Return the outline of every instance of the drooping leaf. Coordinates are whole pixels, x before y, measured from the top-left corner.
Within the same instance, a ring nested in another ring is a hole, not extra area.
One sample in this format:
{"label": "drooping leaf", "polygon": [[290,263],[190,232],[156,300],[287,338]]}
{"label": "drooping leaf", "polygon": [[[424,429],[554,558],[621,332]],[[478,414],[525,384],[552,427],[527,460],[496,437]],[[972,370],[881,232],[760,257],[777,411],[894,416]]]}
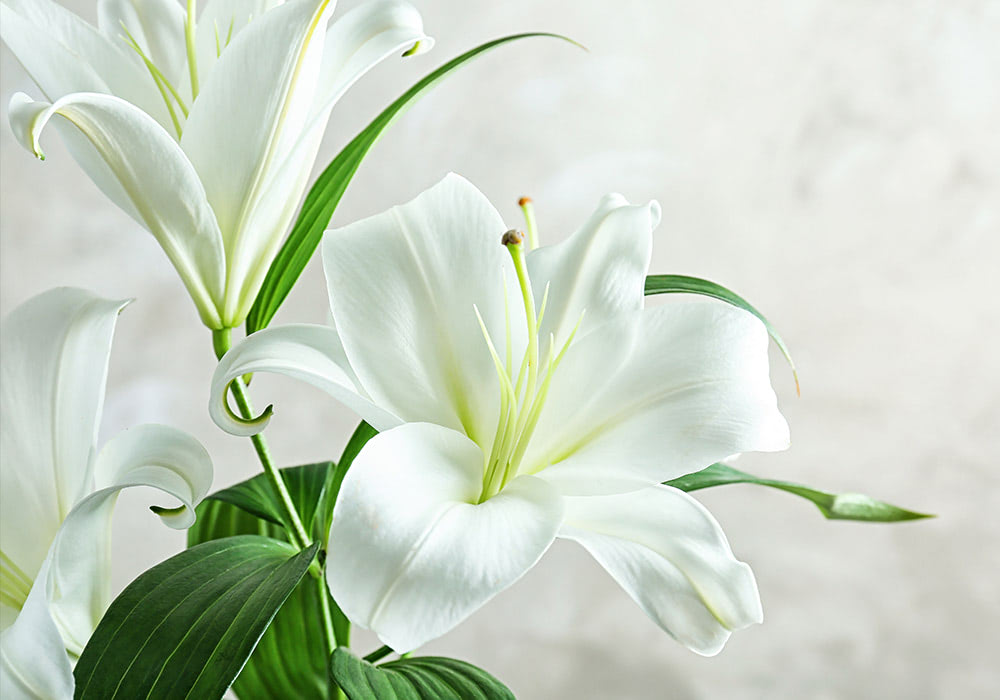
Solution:
{"label": "drooping leaf", "polygon": [[364,158],[386,128],[410,106],[413,102],[455,69],[476,57],[504,44],[528,37],[552,37],[576,43],[565,37],[548,33],[524,33],[504,37],[482,44],[445,63],[419,81],[381,113],[344,148],[329,164],[309,191],[290,234],[269,268],[262,287],[247,318],[246,329],[248,335],[267,326],[311,258],[342,196]]}
{"label": "drooping leaf", "polygon": [[[338,639],[347,639],[349,623],[331,599],[324,583],[309,576],[302,579],[276,616],[233,685],[233,689],[241,700],[271,700],[275,698],[295,698],[299,700],[326,700],[328,680],[326,645],[322,626],[319,592],[326,596],[332,610],[335,633]],[[238,534],[260,534],[280,539],[289,537],[285,529],[229,502],[207,498],[197,508],[198,520],[188,531],[188,546]]]}
{"label": "drooping leaf", "polygon": [[813,502],[827,519],[873,522],[894,522],[926,518],[935,516],[905,509],[855,493],[832,494],[790,482],[760,478],[717,462],[703,470],[663,483],[686,492],[722,485],[742,483],[760,485],[788,492]]}
{"label": "drooping leaf", "polygon": [[183,697],[212,699],[223,697],[272,619],[307,570],[318,549],[318,544],[298,553],[292,546],[269,538],[251,535],[217,540],[193,547],[144,572],[117,597],[105,614],[78,661],[74,672],[77,700]]}
{"label": "drooping leaf", "polygon": [[706,296],[720,300],[747,311],[761,320],[771,337],[791,368],[797,391],[799,391],[799,382],[796,368],[786,345],[775,329],[762,313],[739,295],[713,282],[699,278],[681,275],[648,275],[645,282],[645,295],[651,295],[673,293],[688,293]]}
{"label": "drooping leaf", "polygon": [[411,657],[385,663],[376,666],[357,657],[344,648],[338,648],[333,654],[331,661],[331,675],[350,700],[513,700],[514,694],[492,675],[468,663],[444,657]]}
{"label": "drooping leaf", "polygon": [[[316,516],[334,466],[331,461],[280,469],[280,472],[303,523],[308,529]],[[281,506],[275,491],[262,473],[257,476],[212,494],[206,498],[228,502],[259,517],[279,525],[285,525]],[[324,534],[317,539],[326,540]]]}

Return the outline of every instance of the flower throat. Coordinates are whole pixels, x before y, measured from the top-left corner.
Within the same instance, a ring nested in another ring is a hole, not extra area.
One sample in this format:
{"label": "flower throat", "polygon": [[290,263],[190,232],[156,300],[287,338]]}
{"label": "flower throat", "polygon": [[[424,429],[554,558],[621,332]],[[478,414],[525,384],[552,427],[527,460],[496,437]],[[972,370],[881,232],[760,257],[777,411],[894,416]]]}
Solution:
{"label": "flower throat", "polygon": [[[517,276],[524,306],[527,329],[527,344],[515,381],[513,376],[510,307],[504,284],[505,325],[505,357],[501,359],[491,338],[478,308],[474,307],[500,382],[500,408],[498,424],[490,453],[485,456],[483,486],[479,502],[484,502],[501,491],[518,473],[526,451],[540,416],[555,370],[563,358],[580,325],[580,321],[559,351],[555,353],[555,338],[551,333],[548,339],[546,369],[540,381],[539,370],[541,355],[539,349],[539,332],[547,304],[549,289],[547,284],[537,315],[531,282],[527,270],[524,246],[524,234],[516,230],[510,230],[503,234],[501,243],[510,253]],[[532,216],[528,220],[533,248],[537,246]],[[530,210],[530,201],[525,198],[520,202],[527,215]]]}

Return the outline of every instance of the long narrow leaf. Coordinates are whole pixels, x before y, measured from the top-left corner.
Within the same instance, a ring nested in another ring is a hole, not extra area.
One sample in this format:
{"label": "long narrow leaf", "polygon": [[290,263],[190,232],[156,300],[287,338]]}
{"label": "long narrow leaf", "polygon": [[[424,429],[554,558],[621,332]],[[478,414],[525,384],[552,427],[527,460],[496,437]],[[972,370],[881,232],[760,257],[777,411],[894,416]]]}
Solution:
{"label": "long narrow leaf", "polygon": [[220,698],[236,677],[272,619],[307,570],[318,549],[318,543],[300,553],[290,546],[269,538],[251,535],[216,540],[187,550],[143,573],[114,600],[83,652],[75,668],[76,700],[122,698]]}
{"label": "long narrow leaf", "polygon": [[483,44],[466,52],[444,64],[419,81],[381,113],[336,156],[319,177],[305,198],[301,211],[288,238],[272,263],[261,289],[247,318],[246,329],[248,334],[264,328],[268,325],[311,258],[342,196],[365,156],[386,128],[410,106],[413,102],[455,69],[472,59],[497,47],[517,40],[532,37],[552,37],[575,43],[566,37],[549,33],[523,33],[504,37]]}
{"label": "long narrow leaf", "polygon": [[686,293],[702,295],[720,300],[747,311],[760,319],[791,368],[797,391],[799,391],[799,381],[796,368],[786,345],[768,319],[747,301],[735,293],[716,283],[699,278],[681,275],[651,275],[646,278],[644,294],[651,295],[673,293]]}
{"label": "long narrow leaf", "polygon": [[669,486],[688,492],[723,485],[740,483],[761,485],[791,493],[813,502],[825,517],[829,519],[875,522],[894,522],[926,518],[935,516],[905,509],[873,499],[866,495],[852,493],[832,494],[790,482],[757,477],[717,462],[705,469],[664,483]]}

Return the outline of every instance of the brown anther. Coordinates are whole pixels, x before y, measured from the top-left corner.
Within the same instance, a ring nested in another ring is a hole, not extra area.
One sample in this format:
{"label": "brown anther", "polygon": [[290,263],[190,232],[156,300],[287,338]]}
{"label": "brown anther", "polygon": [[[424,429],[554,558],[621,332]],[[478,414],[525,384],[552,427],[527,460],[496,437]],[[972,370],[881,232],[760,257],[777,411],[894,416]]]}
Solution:
{"label": "brown anther", "polygon": [[520,245],[524,240],[524,235],[522,232],[512,228],[503,234],[501,242],[503,246]]}
{"label": "brown anther", "polygon": [[523,207],[529,204],[533,201],[530,197],[525,196],[518,199],[518,206]]}

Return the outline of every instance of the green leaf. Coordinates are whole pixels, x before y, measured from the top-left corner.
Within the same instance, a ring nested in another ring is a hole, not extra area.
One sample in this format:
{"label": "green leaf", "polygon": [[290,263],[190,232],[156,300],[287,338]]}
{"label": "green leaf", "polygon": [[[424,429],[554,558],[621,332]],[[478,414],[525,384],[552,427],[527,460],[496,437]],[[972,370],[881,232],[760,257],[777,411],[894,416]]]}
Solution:
{"label": "green leaf", "polygon": [[504,37],[483,44],[447,62],[423,78],[381,113],[334,158],[319,177],[308,193],[292,230],[270,267],[260,291],[247,318],[246,329],[248,335],[267,326],[311,258],[341,198],[362,161],[385,129],[415,101],[452,71],[472,59],[496,47],[520,39],[532,37],[552,37],[575,43],[565,37],[548,33],[523,33]]}
{"label": "green leaf", "polygon": [[[310,526],[316,517],[334,466],[331,461],[280,469],[281,474],[304,525]],[[259,473],[257,476],[212,494],[206,498],[227,502],[270,522],[284,526],[283,510],[276,494],[264,475]],[[326,530],[315,533],[318,539],[325,540],[328,526]]]}
{"label": "green leaf", "polygon": [[[328,679],[326,644],[321,626],[320,588],[312,577],[305,577],[294,590],[266,631],[248,662],[232,687],[241,700],[271,700],[275,698],[295,698],[299,700],[326,700]],[[281,539],[289,539],[285,529],[229,502],[208,498],[197,507],[197,521],[188,531],[188,546],[194,546],[199,543],[240,534],[259,534]],[[337,639],[347,639],[349,622],[334,604],[323,586],[332,610]],[[318,509],[315,523],[323,520]],[[263,474],[254,479],[264,479]]]}
{"label": "green leaf", "polygon": [[344,648],[337,648],[331,658],[331,675],[350,700],[513,700],[514,694],[492,675],[468,663],[444,657],[408,657],[376,666],[357,657]]}
{"label": "green leaf", "polygon": [[740,483],[754,484],[782,490],[812,501],[827,519],[873,522],[894,522],[926,518],[935,516],[905,509],[873,499],[865,495],[852,493],[832,494],[789,482],[762,478],[734,469],[724,464],[716,463],[705,469],[664,483],[685,492],[689,492],[716,486]]}
{"label": "green leaf", "polygon": [[239,536],[214,541],[191,548],[144,572],[114,600],[90,639],[75,668],[76,699],[188,697],[197,698],[220,698],[236,677],[272,619],[307,570],[318,549],[318,543],[300,553],[285,543],[259,536]]}
{"label": "green leaf", "polygon": [[775,329],[762,313],[737,294],[713,282],[699,278],[681,275],[651,275],[646,277],[644,295],[651,295],[673,293],[688,293],[706,296],[720,300],[747,311],[757,317],[762,323],[791,368],[797,391],[799,393],[799,381],[796,368],[786,345]]}

